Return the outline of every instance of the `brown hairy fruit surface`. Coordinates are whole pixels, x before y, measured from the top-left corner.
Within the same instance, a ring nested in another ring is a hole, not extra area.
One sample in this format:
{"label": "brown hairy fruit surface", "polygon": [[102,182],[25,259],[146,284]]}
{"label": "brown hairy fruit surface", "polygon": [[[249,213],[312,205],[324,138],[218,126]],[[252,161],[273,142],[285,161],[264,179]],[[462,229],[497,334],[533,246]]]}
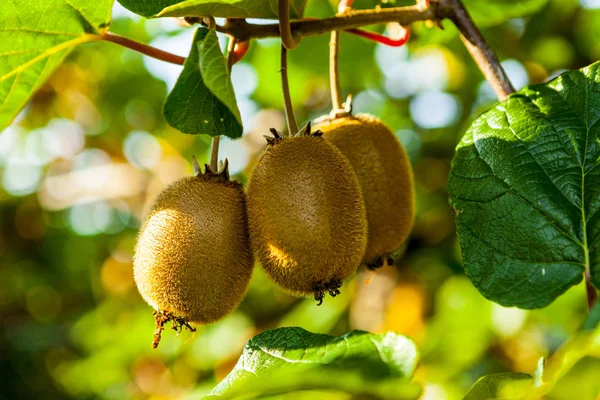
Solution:
{"label": "brown hairy fruit surface", "polygon": [[355,174],[347,159],[333,146],[320,137],[310,136],[283,139],[270,146],[263,155],[250,178],[248,189],[248,210],[250,234],[255,252],[267,274],[282,288],[293,295],[308,296],[326,291],[334,295],[344,279],[352,275],[360,264],[365,250],[367,229],[364,204]]}
{"label": "brown hairy fruit surface", "polygon": [[368,265],[378,265],[388,255],[399,248],[410,234],[414,220],[414,193],[412,168],[406,152],[391,130],[378,119],[365,113],[354,116],[346,116],[321,123],[314,128],[323,131],[323,137],[338,148],[347,158],[353,166],[362,190],[367,212],[368,228],[368,244],[363,261]]}
{"label": "brown hairy fruit surface", "polygon": [[145,301],[160,313],[181,321],[199,324],[207,324],[221,319],[235,309],[243,298],[251,277],[253,259],[248,234],[245,198],[242,185],[236,182],[222,181],[209,174],[183,178],[169,186],[158,195],[139,234],[134,257],[134,276],[138,289]]}

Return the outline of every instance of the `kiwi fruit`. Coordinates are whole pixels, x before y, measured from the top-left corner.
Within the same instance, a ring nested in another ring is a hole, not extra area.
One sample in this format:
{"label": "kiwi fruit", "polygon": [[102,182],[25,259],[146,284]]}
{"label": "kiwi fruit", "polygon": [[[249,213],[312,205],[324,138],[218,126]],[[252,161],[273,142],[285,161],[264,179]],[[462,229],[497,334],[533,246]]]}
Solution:
{"label": "kiwi fruit", "polygon": [[154,348],[158,345],[163,325],[172,320],[174,329],[179,330],[183,327],[194,330],[189,324],[208,324],[221,319],[234,310],[242,300],[250,280],[253,267],[253,256],[249,238],[245,196],[242,185],[228,178],[226,161],[220,171],[213,173],[207,165],[206,173],[180,179],[162,191],[155,200],[139,233],[134,256],[134,276],[137,287],[144,300],[155,309],[156,326]]}
{"label": "kiwi fruit", "polygon": [[414,193],[412,168],[406,152],[392,131],[377,118],[366,114],[351,115],[347,114],[340,117],[323,120],[314,127],[323,132],[323,137],[341,151],[353,167],[363,194],[366,208],[368,225],[368,242],[363,261],[370,269],[381,267],[386,259],[391,264],[389,255],[402,245],[410,233],[414,220]]}
{"label": "kiwi fruit", "polygon": [[255,253],[267,275],[284,290],[295,296],[314,296],[320,305],[326,292],[333,296],[338,294],[343,280],[354,274],[361,262],[366,247],[367,231],[365,206],[355,173],[347,159],[332,145],[322,138],[320,132],[311,133],[309,124],[295,136],[284,138],[275,130],[271,130],[273,137],[267,138],[269,145],[254,169],[248,184],[248,212],[250,236]]}

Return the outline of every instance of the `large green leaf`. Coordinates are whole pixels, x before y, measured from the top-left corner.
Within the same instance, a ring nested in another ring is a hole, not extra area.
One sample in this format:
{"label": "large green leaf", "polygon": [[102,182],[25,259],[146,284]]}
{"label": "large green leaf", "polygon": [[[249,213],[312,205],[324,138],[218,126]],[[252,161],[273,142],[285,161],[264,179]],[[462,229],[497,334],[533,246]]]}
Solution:
{"label": "large green leaf", "polygon": [[[172,17],[195,16],[208,16],[228,18],[255,18],[278,19],[278,0],[118,0],[123,6],[136,13],[146,17]],[[303,14],[306,0],[292,0],[290,6],[290,14],[292,18],[301,18]]]}
{"label": "large green leaf", "polygon": [[544,307],[570,287],[580,282],[586,269],[590,271],[593,285],[600,288],[600,253],[597,246],[600,235],[600,133],[600,82],[597,63],[581,70],[568,72],[549,83],[525,88],[480,116],[469,129],[458,146],[449,181],[450,201],[456,212],[457,229],[466,273],[484,296],[503,305],[527,308]]}
{"label": "large green leaf", "polygon": [[280,394],[298,390],[317,389],[335,390],[383,399],[417,399],[421,391],[419,386],[409,382],[417,362],[417,351],[413,342],[405,337],[392,333],[380,334],[376,335],[360,331],[354,331],[339,337],[311,333],[301,328],[289,327],[264,332],[256,336],[248,342],[241,357],[233,370],[211,393],[207,398],[255,398],[260,396]]}
{"label": "large green leaf", "polygon": [[0,2],[0,130],[7,126],[32,95],[44,82],[76,45],[98,39],[96,35],[106,29],[110,23],[113,0],[8,0]]}
{"label": "large green leaf", "polygon": [[173,89],[166,99],[164,106],[164,116],[169,124],[184,133],[193,134],[206,134],[212,136],[223,135],[233,138],[242,136],[242,125],[241,118],[225,60],[221,51],[215,31],[210,31],[204,28],[199,28],[196,32],[189,57],[185,61],[184,68]]}
{"label": "large green leaf", "polygon": [[513,400],[526,399],[532,387],[533,381],[530,375],[522,373],[501,373],[499,374],[488,375],[479,379],[471,388],[462,400],[478,400],[509,399]]}

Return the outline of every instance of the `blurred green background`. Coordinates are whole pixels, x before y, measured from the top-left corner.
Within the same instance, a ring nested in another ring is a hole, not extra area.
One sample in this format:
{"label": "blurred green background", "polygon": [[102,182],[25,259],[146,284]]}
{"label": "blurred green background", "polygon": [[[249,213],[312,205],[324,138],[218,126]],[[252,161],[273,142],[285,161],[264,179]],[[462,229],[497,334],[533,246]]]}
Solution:
{"label": "blurred green background", "polygon": [[[394,266],[379,270],[368,286],[370,272],[362,271],[343,287],[343,295],[326,301],[319,309],[311,299],[295,299],[278,290],[257,267],[247,297],[237,311],[219,323],[201,328],[195,333],[166,331],[158,351],[150,348],[154,326],[151,309],[138,295],[132,277],[132,252],[139,223],[150,203],[162,187],[191,172],[191,155],[206,163],[210,138],[182,134],[167,126],[161,115],[162,102],[182,68],[151,59],[109,43],[88,44],[77,49],[38,92],[10,127],[0,134],[0,399],[175,399],[200,398],[229,373],[250,336],[277,326],[300,326],[311,331],[340,335],[352,329],[398,332],[413,337],[421,352],[421,361],[414,380],[424,386],[423,400],[460,399],[475,380],[485,374],[509,371],[532,373],[539,358],[551,353],[582,325],[587,313],[584,287],[573,288],[545,310],[526,311],[502,307],[484,299],[463,274],[446,184],[455,145],[472,119],[496,101],[494,94],[471,59],[448,20],[443,31],[416,23],[408,47],[388,48],[348,34],[341,34],[341,77],[344,94],[354,94],[354,112],[367,112],[384,119],[404,144],[413,163],[417,196],[417,220],[409,241],[396,257]],[[526,84],[543,82],[568,69],[579,68],[600,59],[600,0],[552,0],[535,17],[513,20],[483,31],[518,90]],[[221,156],[229,158],[232,175],[243,182],[265,143],[262,137],[272,127],[284,129],[279,74],[279,41],[275,39],[254,41],[247,56],[234,67],[232,77],[244,123],[244,137],[236,141],[222,139]],[[329,112],[328,61],[328,35],[305,38],[299,48],[290,53],[290,80],[298,121],[307,121]],[[184,56],[188,53],[194,30],[172,19],[144,20],[115,4],[112,31]],[[597,360],[586,358],[565,377],[548,399],[593,399],[598,379],[583,379],[599,371]],[[310,0],[306,16],[322,17],[334,15],[335,2]],[[297,393],[281,396],[287,399],[308,398],[347,399],[343,393]],[[373,0],[356,0],[355,8],[373,8]]]}

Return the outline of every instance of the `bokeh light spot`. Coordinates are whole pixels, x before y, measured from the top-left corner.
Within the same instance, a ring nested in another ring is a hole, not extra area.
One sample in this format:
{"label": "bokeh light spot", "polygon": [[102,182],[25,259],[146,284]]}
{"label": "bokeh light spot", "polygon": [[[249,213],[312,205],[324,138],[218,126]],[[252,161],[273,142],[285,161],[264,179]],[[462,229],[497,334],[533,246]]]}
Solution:
{"label": "bokeh light spot", "polygon": [[79,235],[84,236],[96,235],[105,231],[110,226],[113,212],[112,208],[105,201],[96,201],[98,202],[93,202],[74,205],[69,211],[69,223],[73,231]]}
{"label": "bokeh light spot", "polygon": [[458,99],[449,93],[428,91],[417,95],[410,101],[410,110],[411,116],[417,125],[426,129],[431,129],[447,127],[457,122],[460,116],[461,106]]}
{"label": "bokeh light spot", "polygon": [[3,176],[3,186],[6,192],[14,196],[24,196],[35,192],[39,186],[42,176],[42,171],[40,166],[33,164],[27,160],[21,158],[8,160]]}
{"label": "bokeh light spot", "polygon": [[232,67],[231,78],[232,82],[235,92],[237,96],[250,96],[256,89],[258,85],[258,76],[256,70],[248,63],[241,62]]}
{"label": "bokeh light spot", "polygon": [[123,141],[123,151],[125,156],[130,163],[136,167],[150,169],[156,165],[160,160],[162,156],[162,149],[160,144],[154,136],[144,131],[133,131],[127,135]]}

